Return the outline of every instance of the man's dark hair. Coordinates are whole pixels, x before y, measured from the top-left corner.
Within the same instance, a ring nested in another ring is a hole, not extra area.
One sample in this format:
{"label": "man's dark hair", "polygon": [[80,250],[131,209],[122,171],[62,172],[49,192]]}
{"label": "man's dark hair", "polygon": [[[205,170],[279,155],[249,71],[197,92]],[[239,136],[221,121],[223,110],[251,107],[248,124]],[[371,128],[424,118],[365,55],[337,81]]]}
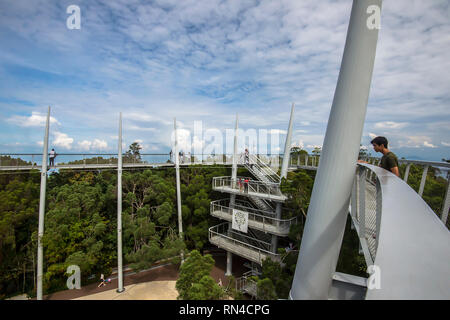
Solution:
{"label": "man's dark hair", "polygon": [[383,145],[384,145],[385,148],[388,148],[388,141],[385,137],[381,136],[379,136],[375,138],[371,141],[371,144],[375,144],[374,143],[380,146]]}

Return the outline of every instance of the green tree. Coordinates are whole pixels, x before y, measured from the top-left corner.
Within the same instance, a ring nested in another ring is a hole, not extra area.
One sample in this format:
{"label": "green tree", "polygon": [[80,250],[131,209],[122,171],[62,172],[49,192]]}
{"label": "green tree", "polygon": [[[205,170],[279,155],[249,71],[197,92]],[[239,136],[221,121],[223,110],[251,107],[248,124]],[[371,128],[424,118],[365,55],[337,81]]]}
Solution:
{"label": "green tree", "polygon": [[187,300],[219,300],[223,298],[225,294],[223,290],[214,280],[211,276],[205,274],[198,283],[193,283],[191,288],[188,290],[186,295],[184,299]]}
{"label": "green tree", "polygon": [[142,148],[139,144],[138,142],[134,142],[129,146],[129,150],[125,152],[125,158],[126,162],[133,162],[137,163],[141,162],[141,156],[140,151]]}
{"label": "green tree", "polygon": [[360,144],[360,148],[359,152],[358,159],[365,159],[371,157],[371,153],[368,151],[367,147],[363,146],[361,145],[363,144]]}
{"label": "green tree", "polygon": [[[176,283],[176,288],[179,294],[178,299],[182,300],[205,299],[218,299],[223,296],[223,290],[215,282],[211,277],[210,273],[214,264],[214,260],[210,254],[202,256],[198,250],[193,250],[183,264],[181,265],[179,277]],[[222,293],[219,294],[220,290]]]}
{"label": "green tree", "polygon": [[17,292],[25,292],[33,289],[33,275],[35,272],[33,263],[35,259],[35,243],[32,239],[32,233],[37,227],[37,217],[39,202],[39,190],[38,177],[34,174],[30,174],[30,176],[20,175],[3,176],[0,188],[0,299],[8,296]]}
{"label": "green tree", "polygon": [[269,278],[265,278],[257,281],[257,298],[261,300],[274,300],[278,299],[275,289],[275,288],[272,282]]}
{"label": "green tree", "polygon": [[322,149],[321,147],[314,147],[313,151],[312,149],[312,154],[315,156],[320,156]]}

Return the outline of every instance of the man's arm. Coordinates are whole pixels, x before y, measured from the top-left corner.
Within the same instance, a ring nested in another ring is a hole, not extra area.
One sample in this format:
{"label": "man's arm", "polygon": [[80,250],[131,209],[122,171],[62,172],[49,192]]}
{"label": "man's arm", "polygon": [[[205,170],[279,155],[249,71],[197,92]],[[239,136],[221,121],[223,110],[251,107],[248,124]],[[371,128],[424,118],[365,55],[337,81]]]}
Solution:
{"label": "man's arm", "polygon": [[397,176],[400,177],[399,172],[399,170],[397,166],[395,167],[393,167],[390,169],[392,173],[393,173]]}

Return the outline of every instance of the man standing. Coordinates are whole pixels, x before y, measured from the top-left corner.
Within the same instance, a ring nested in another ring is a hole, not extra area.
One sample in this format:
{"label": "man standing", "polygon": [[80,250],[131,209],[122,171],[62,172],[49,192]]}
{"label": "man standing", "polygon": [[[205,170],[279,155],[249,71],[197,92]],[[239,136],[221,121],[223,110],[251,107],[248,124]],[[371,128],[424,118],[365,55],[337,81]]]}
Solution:
{"label": "man standing", "polygon": [[54,149],[52,148],[51,152],[50,150],[49,158],[50,162],[50,166],[53,166],[54,168],[54,160],[56,156],[56,153]]}
{"label": "man standing", "polygon": [[388,142],[386,138],[381,136],[378,136],[371,141],[375,152],[379,152],[383,154],[380,163],[380,167],[391,172],[399,177],[398,159],[395,154],[388,149]]}

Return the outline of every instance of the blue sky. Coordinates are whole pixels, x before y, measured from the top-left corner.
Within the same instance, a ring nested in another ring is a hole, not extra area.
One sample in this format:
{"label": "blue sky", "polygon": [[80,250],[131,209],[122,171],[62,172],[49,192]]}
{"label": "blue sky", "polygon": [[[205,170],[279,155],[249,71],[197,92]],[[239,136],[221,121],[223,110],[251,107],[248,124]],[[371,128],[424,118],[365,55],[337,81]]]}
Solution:
{"label": "blue sky", "polygon": [[[118,113],[123,112],[125,145],[139,140],[145,153],[166,152],[170,149],[173,118],[177,117],[179,128],[193,131],[194,121],[203,121],[203,128],[216,128],[223,132],[234,127],[235,113],[239,112],[240,128],[287,130],[291,102],[296,104],[293,144],[309,150],[322,145],[340,66],[352,2],[348,0],[330,1],[217,1],[213,0],[153,1],[126,0],[114,1],[50,1],[0,0],[0,152],[42,152],[45,113],[49,104],[52,108],[50,144],[60,152],[117,152]],[[373,135],[384,135],[389,139],[391,150],[404,157],[414,159],[439,160],[450,157],[450,16],[449,1],[384,0],[382,18],[372,83],[362,140],[362,144],[368,146]],[[66,8],[73,3],[81,8],[81,30],[68,30]]]}

